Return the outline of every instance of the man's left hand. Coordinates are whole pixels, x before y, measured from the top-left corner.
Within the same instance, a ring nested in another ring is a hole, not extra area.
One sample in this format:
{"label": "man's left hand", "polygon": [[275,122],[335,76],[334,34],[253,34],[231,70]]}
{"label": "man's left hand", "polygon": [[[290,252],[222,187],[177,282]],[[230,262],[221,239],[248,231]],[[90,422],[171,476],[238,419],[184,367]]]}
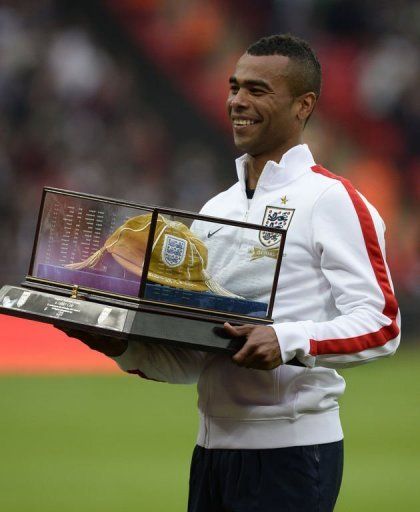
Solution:
{"label": "man's left hand", "polygon": [[226,332],[233,337],[245,336],[247,340],[243,347],[231,358],[237,365],[255,369],[268,370],[274,369],[282,363],[281,354],[278,339],[274,329],[268,326],[259,326],[248,324],[241,326],[233,326],[226,322],[224,325]]}

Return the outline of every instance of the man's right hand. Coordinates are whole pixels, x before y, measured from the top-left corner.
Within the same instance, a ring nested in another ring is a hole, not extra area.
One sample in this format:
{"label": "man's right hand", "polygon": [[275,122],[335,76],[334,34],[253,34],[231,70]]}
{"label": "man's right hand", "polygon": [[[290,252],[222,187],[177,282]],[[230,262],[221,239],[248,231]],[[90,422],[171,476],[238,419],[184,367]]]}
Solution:
{"label": "man's right hand", "polygon": [[72,329],[60,328],[59,330],[63,331],[69,337],[78,339],[92,349],[100,352],[110,357],[116,357],[122,354],[128,348],[128,341],[115,338],[108,336],[100,336],[78,330]]}

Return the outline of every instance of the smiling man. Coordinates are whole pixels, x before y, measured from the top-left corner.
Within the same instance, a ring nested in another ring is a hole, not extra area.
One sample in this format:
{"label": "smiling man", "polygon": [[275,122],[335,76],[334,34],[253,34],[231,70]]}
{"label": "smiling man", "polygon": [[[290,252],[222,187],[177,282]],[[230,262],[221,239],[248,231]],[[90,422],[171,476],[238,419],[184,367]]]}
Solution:
{"label": "smiling man", "polygon": [[313,109],[320,92],[321,80],[320,66],[315,56],[308,51],[307,57],[312,57],[312,70],[305,62],[293,61],[289,56],[279,55],[260,55],[264,50],[264,46],[256,44],[248,49],[247,53],[241,57],[237,65],[235,74],[230,78],[230,92],[227,104],[229,116],[232,122],[235,146],[250,156],[248,164],[249,171],[248,184],[254,188],[265,164],[268,160],[279,162],[283,154],[289,149],[300,143],[303,126]]}
{"label": "smiling man", "polygon": [[[289,35],[274,35],[253,43],[239,60],[232,76],[227,104],[235,144],[245,154],[236,161],[238,181],[229,189],[210,200],[201,213],[264,225],[276,225],[288,231],[274,310],[272,326],[245,325],[238,328],[225,323],[225,329],[233,336],[246,335],[246,344],[232,357],[137,343],[86,341],[91,347],[113,356],[123,370],[156,380],[177,383],[198,382],[200,419],[199,434],[191,465],[189,512],[332,512],[338,495],[343,467],[343,435],[340,423],[338,401],[345,388],[344,379],[334,370],[371,361],[394,353],[399,344],[399,313],[385,259],[383,222],[375,209],[344,179],[316,164],[308,147],[302,143],[302,133],[320,95],[321,69],[315,54],[306,42]],[[210,231],[204,222],[193,227],[212,253],[210,274],[222,285],[238,294],[253,288],[260,298],[268,300],[272,281],[264,268],[280,241],[260,234],[259,265],[252,256],[246,259],[228,242],[224,228]]]}

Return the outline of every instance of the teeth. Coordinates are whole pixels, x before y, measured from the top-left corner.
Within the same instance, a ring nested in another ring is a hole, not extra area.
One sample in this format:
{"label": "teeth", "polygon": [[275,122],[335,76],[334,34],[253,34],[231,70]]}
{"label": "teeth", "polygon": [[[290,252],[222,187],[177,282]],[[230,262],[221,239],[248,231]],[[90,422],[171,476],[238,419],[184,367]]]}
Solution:
{"label": "teeth", "polygon": [[255,121],[251,120],[239,119],[234,119],[233,122],[234,126],[246,126],[250,125],[255,124]]}

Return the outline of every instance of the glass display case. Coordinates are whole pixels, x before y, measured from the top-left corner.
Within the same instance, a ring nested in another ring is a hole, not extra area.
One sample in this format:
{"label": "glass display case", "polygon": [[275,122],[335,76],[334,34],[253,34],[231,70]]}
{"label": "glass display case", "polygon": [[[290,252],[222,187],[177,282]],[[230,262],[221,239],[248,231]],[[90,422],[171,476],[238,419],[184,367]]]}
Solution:
{"label": "glass display case", "polygon": [[229,340],[222,327],[225,320],[235,324],[251,323],[270,324],[285,240],[286,231],[273,227],[254,225],[243,222],[206,216],[178,210],[135,204],[119,200],[46,187],[43,193],[32,257],[28,274],[20,287],[6,285],[0,291],[0,312],[19,316],[110,336],[148,341],[179,344],[206,350],[235,350],[240,340]]}

